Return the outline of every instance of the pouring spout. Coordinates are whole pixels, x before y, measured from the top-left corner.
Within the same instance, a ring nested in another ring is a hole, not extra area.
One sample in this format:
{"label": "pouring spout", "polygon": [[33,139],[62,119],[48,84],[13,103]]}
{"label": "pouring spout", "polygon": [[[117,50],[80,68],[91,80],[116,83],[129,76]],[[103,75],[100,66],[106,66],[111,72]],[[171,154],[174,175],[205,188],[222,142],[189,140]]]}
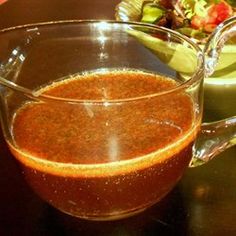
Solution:
{"label": "pouring spout", "polygon": [[236,16],[234,16],[221,23],[210,36],[204,48],[205,60],[205,77],[208,77],[212,75],[214,71],[221,53],[226,41],[230,38],[236,35]]}

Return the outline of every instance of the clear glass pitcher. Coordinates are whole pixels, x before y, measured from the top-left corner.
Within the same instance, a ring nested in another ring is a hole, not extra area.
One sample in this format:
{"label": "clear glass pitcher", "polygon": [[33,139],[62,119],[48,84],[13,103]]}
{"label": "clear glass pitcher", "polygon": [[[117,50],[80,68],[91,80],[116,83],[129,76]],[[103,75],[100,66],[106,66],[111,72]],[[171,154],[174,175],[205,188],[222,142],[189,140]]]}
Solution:
{"label": "clear glass pitcher", "polygon": [[69,21],[35,24],[6,29],[0,32],[0,90],[1,122],[7,144],[22,168],[26,179],[32,188],[47,202],[65,213],[78,217],[94,220],[110,220],[124,218],[142,211],[160,200],[175,186],[187,167],[202,164],[213,158],[218,153],[235,144],[236,126],[236,118],[233,117],[213,123],[201,124],[203,108],[203,81],[205,76],[212,73],[225,40],[235,32],[235,17],[222,24],[212,36],[204,52],[191,40],[171,30],[146,24],[109,21]]}

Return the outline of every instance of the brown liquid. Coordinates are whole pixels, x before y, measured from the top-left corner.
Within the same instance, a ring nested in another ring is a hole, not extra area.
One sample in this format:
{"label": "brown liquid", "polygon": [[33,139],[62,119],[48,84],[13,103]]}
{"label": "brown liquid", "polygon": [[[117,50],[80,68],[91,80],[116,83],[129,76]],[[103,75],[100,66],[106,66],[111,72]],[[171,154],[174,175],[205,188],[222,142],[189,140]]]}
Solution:
{"label": "brown liquid", "polygon": [[[193,106],[191,98],[183,92],[176,92],[168,95],[123,102],[89,103],[68,103],[58,102],[38,103],[26,103],[16,112],[12,125],[12,130],[17,148],[9,144],[12,151],[23,166],[26,177],[30,184],[43,198],[56,207],[67,213],[85,218],[104,219],[119,218],[152,205],[169,192],[182,175],[191,158],[192,144],[198,125],[193,126]],[[177,86],[176,82],[171,79],[138,71],[117,71],[111,72],[85,75],[52,84],[40,90],[39,93],[67,98],[106,100],[119,99],[152,94],[156,92],[164,91]]]}

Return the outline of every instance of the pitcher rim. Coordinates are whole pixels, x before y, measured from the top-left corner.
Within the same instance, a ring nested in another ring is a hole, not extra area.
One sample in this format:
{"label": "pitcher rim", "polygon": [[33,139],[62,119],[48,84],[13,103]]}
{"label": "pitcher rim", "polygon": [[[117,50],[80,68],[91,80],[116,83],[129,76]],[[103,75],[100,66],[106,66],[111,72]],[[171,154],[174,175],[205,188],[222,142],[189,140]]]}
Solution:
{"label": "pitcher rim", "polygon": [[106,20],[89,19],[83,20],[71,19],[73,20],[63,20],[42,22],[27,24],[19,25],[2,29],[0,31],[0,35],[18,30],[30,30],[27,28],[40,28],[44,27],[78,24],[78,25],[87,24],[106,23],[111,25],[115,24],[124,25],[137,26],[141,26],[158,31],[169,33],[175,37],[184,40],[189,45],[196,50],[197,66],[194,72],[189,79],[179,84],[173,88],[168,89],[164,91],[157,92],[146,95],[117,99],[75,99],[59,97],[44,94],[40,94],[34,93],[34,91],[26,87],[21,86],[15,83],[14,86],[11,86],[12,82],[9,82],[9,85],[3,84],[7,87],[16,91],[37,99],[57,101],[65,102],[82,103],[89,103],[104,104],[104,102],[113,103],[117,103],[134,101],[138,100],[149,99],[154,97],[161,96],[173,93],[177,91],[185,90],[187,88],[202,80],[204,76],[204,58],[202,49],[194,42],[189,38],[176,31],[160,26],[155,25],[147,23],[136,22],[130,21]]}

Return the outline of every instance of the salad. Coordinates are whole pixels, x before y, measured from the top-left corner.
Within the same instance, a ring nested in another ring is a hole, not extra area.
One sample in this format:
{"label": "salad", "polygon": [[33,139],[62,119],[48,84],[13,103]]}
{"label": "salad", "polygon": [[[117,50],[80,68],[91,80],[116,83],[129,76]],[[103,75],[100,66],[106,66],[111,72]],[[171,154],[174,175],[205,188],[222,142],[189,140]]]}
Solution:
{"label": "salad", "polygon": [[236,0],[155,0],[153,1],[144,1],[142,7],[141,21],[143,22],[150,23],[170,28],[179,32],[189,37],[193,38],[202,43],[206,41],[208,36],[219,24],[228,18],[236,14]]}

